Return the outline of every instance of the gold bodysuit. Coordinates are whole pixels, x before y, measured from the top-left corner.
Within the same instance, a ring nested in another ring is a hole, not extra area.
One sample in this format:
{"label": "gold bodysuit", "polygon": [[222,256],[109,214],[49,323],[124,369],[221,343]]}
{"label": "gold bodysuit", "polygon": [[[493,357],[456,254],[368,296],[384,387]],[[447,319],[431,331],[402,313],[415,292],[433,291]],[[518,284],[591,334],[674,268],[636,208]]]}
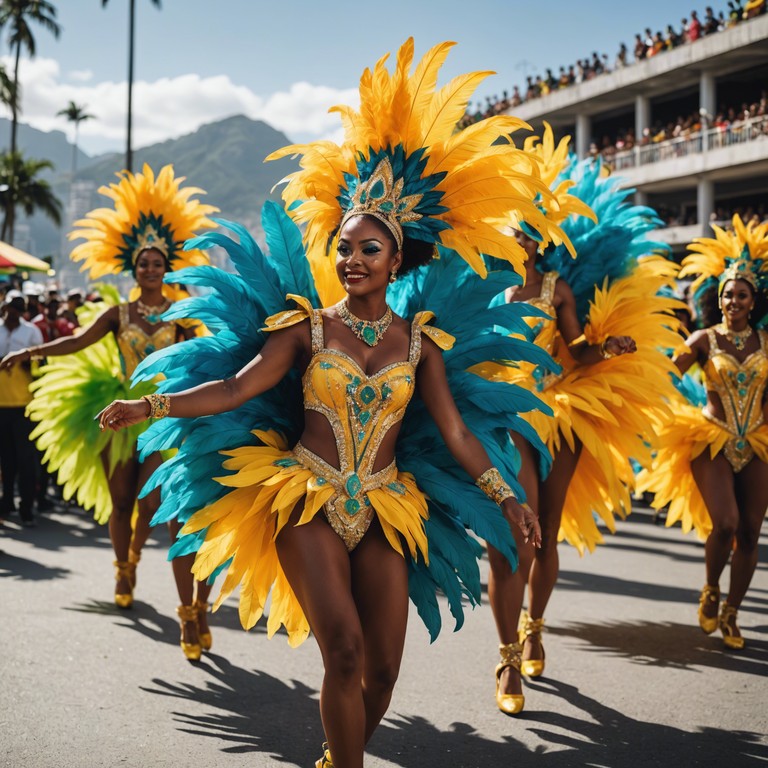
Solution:
{"label": "gold bodysuit", "polygon": [[138,325],[130,321],[128,304],[119,304],[119,327],[116,336],[124,375],[129,379],[138,365],[143,359],[156,350],[170,346],[176,341],[176,329],[174,323],[162,323],[153,333],[147,333]]}
{"label": "gold bodysuit", "polygon": [[703,369],[705,377],[707,391],[718,395],[725,414],[725,422],[714,416],[705,408],[702,415],[732,435],[725,445],[724,452],[735,472],[739,472],[754,456],[754,450],[746,436],[759,429],[764,422],[763,411],[763,400],[768,374],[768,331],[757,330],[760,347],[740,363],[734,356],[720,348],[715,330],[711,328],[706,331],[709,343],[709,356]]}
{"label": "gold bodysuit", "polygon": [[[558,272],[552,271],[543,274],[540,295],[524,301],[546,313],[549,317],[531,316],[524,317],[525,321],[533,331],[535,344],[549,353],[558,365],[563,365],[557,354],[560,348],[556,311],[553,303],[556,284],[559,276]],[[519,367],[522,376],[516,378],[516,382],[530,388],[529,382],[532,378],[536,392],[542,392],[562,378],[562,373],[554,373],[539,365],[520,362]],[[529,381],[517,381],[517,378],[524,380]]]}
{"label": "gold bodysuit", "polygon": [[418,326],[412,326],[408,360],[387,365],[369,377],[352,358],[340,350],[325,348],[321,310],[313,310],[310,319],[312,326],[312,357],[302,379],[304,408],[322,414],[331,425],[336,442],[340,467],[336,469],[299,443],[293,448],[297,461],[318,474],[318,482],[329,482],[337,492],[323,505],[328,521],[350,550],[357,545],[371,524],[374,514],[366,492],[385,486],[396,494],[405,494],[405,488],[397,479],[397,469],[394,462],[379,471],[374,470],[379,448],[390,427],[401,421],[415,388],[415,374],[421,351],[421,334]]}
{"label": "gold bodysuit", "polygon": [[[312,357],[302,379],[304,408],[324,415],[333,430],[340,464],[335,468],[300,443],[291,448],[284,437],[275,431],[253,430],[260,443],[222,452],[229,457],[222,465],[232,473],[215,479],[232,490],[192,516],[181,531],[186,534],[205,529],[205,539],[197,554],[193,572],[203,580],[224,563],[229,564],[217,605],[240,584],[240,616],[244,627],[253,626],[262,613],[269,594],[272,601],[267,628],[270,635],[282,624],[286,627],[292,644],[299,644],[309,632],[308,623],[279,563],[274,542],[286,525],[306,525],[321,511],[350,552],[360,542],[375,516],[390,546],[400,554],[430,561],[425,525],[428,514],[427,500],[411,474],[399,471],[394,462],[375,472],[377,453],[388,430],[401,421],[414,390],[423,332],[444,349],[452,347],[454,337],[426,324],[433,315],[423,311],[413,319],[408,357],[368,376],[347,353],[325,347],[322,315],[304,297],[289,295],[300,307],[267,318],[265,331],[275,331],[310,320]],[[297,522],[291,517],[299,504],[303,508]]]}

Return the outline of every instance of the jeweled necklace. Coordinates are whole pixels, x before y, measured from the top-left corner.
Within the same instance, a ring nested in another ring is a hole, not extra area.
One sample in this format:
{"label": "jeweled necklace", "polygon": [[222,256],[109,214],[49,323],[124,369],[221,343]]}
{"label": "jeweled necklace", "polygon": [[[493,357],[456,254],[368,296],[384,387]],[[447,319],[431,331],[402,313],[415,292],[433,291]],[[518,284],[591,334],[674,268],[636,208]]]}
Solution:
{"label": "jeweled necklace", "polygon": [[161,316],[170,306],[171,302],[164,298],[162,304],[155,306],[145,305],[139,298],[137,301],[137,313],[147,322],[152,325],[154,325],[161,322]]}
{"label": "jeweled necklace", "polygon": [[371,347],[377,345],[389,327],[393,318],[393,314],[391,309],[388,305],[386,312],[380,319],[373,321],[369,321],[361,319],[354,315],[349,309],[347,305],[347,301],[343,300],[337,306],[337,311],[341,320],[358,338]]}
{"label": "jeweled necklace", "polygon": [[737,350],[742,351],[753,332],[752,327],[748,325],[743,331],[736,331],[727,327],[726,323],[721,323],[716,328],[717,332],[727,338],[734,346]]}

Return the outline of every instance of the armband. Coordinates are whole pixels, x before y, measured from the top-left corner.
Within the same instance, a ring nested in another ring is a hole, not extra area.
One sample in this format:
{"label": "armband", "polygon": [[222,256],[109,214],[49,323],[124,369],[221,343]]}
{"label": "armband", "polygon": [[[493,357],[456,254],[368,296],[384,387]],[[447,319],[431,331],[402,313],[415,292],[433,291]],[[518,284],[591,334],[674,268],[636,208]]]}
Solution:
{"label": "armband", "polygon": [[509,485],[505,482],[497,468],[491,467],[478,477],[475,483],[492,501],[499,505],[507,498],[516,498]]}
{"label": "armband", "polygon": [[147,402],[150,408],[149,416],[150,418],[159,419],[169,416],[170,412],[170,397],[166,394],[152,394],[148,395],[144,395],[141,399]]}

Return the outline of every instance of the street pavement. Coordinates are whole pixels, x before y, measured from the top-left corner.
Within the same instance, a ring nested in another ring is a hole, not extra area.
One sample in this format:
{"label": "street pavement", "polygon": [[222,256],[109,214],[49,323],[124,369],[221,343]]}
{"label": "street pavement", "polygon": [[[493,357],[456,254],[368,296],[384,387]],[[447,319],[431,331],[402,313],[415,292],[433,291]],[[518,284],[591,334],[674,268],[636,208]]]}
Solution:
{"label": "street pavement", "polygon": [[[402,671],[388,715],[368,746],[367,768],[461,768],[603,766],[610,768],[710,766],[720,768],[767,765],[768,759],[768,536],[763,532],[758,570],[739,617],[748,645],[742,652],[725,652],[719,634],[707,637],[696,626],[696,603],[704,578],[702,545],[692,536],[655,524],[649,510],[639,507],[599,551],[581,558],[571,547],[561,546],[561,577],[548,611],[546,676],[526,686],[526,710],[514,719],[494,709],[494,680],[497,641],[488,602],[468,613],[464,627],[456,634],[446,611],[444,632],[432,646],[418,616],[412,611]],[[247,633],[240,628],[235,601],[228,601],[213,617],[214,651],[197,664],[183,659],[174,609],[177,603],[170,567],[165,560],[166,533],[156,530],[139,565],[135,607],[121,612],[112,605],[112,555],[106,531],[75,507],[41,515],[36,529],[23,529],[11,518],[0,527],[0,625],[4,639],[0,663],[0,766],[18,768],[118,768],[313,766],[323,740],[317,704],[322,672],[318,649],[311,638],[298,649],[290,649],[283,634],[268,640],[262,625]]]}

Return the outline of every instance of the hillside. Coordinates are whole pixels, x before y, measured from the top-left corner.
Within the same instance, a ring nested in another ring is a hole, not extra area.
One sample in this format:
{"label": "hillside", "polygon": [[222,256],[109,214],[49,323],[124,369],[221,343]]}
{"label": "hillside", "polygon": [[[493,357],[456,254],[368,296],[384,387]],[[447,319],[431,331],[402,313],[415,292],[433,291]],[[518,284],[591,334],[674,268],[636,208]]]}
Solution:
{"label": "hillside", "polygon": [[[134,170],[138,171],[146,161],[156,170],[171,162],[177,175],[185,176],[188,183],[206,190],[205,201],[219,207],[220,216],[242,222],[258,236],[260,208],[266,199],[279,199],[279,191],[269,192],[279,180],[296,168],[295,161],[283,160],[265,164],[262,159],[276,149],[290,143],[285,135],[261,121],[254,121],[244,116],[235,116],[201,127],[193,133],[134,151]],[[15,244],[42,257],[51,255],[61,269],[71,246],[63,239],[73,222],[69,207],[72,147],[62,131],[46,133],[24,125],[19,125],[19,147],[28,157],[47,158],[54,162],[55,171],[46,174],[63,206],[63,226],[59,229],[43,216],[37,215],[28,220],[21,216]],[[91,182],[93,189],[73,212],[76,219],[85,212],[106,202],[96,191],[97,187],[115,180],[115,176],[124,166],[124,155],[115,153],[92,158],[79,150],[76,182]],[[0,136],[11,133],[8,121],[0,119]]]}

